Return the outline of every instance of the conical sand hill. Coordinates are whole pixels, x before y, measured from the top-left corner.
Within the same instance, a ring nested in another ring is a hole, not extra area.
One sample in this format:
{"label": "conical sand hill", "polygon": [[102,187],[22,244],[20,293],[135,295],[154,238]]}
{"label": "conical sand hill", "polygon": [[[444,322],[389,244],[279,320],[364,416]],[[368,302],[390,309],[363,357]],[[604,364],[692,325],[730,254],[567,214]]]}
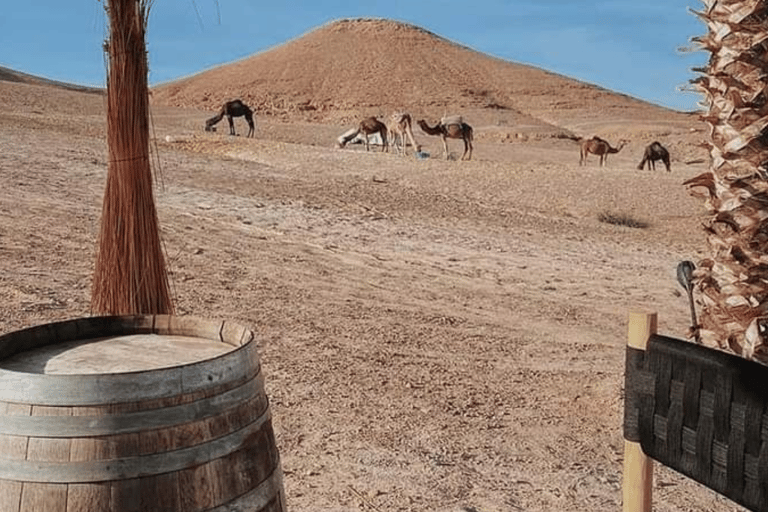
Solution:
{"label": "conical sand hill", "polygon": [[643,111],[663,109],[639,100],[533,67],[506,61],[483,54],[410,24],[383,19],[354,19],[336,21],[320,27],[296,39],[262,53],[153,89],[153,102],[160,104],[216,111],[227,99],[242,98],[260,114],[281,115],[319,121],[347,121],[363,115],[385,115],[395,110],[405,109],[417,115],[435,118],[444,114],[471,111],[503,114],[508,121],[520,124],[531,123],[567,126],[569,121],[632,115],[633,119],[643,118]]}

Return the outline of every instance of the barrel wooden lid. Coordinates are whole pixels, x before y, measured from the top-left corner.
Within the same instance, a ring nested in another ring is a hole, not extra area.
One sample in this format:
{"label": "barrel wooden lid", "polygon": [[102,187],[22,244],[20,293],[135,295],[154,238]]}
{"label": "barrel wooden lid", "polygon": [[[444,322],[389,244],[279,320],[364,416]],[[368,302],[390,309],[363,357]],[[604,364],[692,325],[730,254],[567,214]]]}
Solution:
{"label": "barrel wooden lid", "polygon": [[5,360],[0,360],[0,369],[26,373],[53,375],[69,375],[106,374],[145,371],[184,365],[218,357],[235,349],[232,345],[214,340],[189,336],[146,334],[134,334],[73,341],[59,344],[46,346],[19,353]]}
{"label": "barrel wooden lid", "polygon": [[142,400],[162,399],[192,393],[205,393],[231,381],[232,375],[250,378],[260,373],[260,365],[253,331],[234,322],[162,315],[134,315],[109,317],[89,317],[35,326],[0,336],[0,401],[50,406],[84,406],[135,402],[138,396]]}

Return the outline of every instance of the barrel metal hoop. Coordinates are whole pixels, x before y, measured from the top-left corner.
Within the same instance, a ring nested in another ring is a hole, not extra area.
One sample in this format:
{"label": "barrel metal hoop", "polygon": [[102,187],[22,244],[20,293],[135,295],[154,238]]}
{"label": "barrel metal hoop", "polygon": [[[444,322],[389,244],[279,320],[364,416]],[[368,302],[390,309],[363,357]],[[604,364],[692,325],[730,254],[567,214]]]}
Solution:
{"label": "barrel metal hoop", "polygon": [[208,442],[187,448],[160,453],[118,459],[75,462],[56,462],[9,460],[0,458],[0,480],[43,483],[91,483],[139,478],[180,471],[224,457],[235,451],[240,447],[247,445],[249,437],[259,432],[271,418],[269,411],[241,430]]}
{"label": "barrel metal hoop", "polygon": [[[40,416],[0,415],[0,435],[8,435],[38,438],[82,438],[137,433],[173,427],[219,416],[264,392],[264,382],[263,373],[261,373],[241,386],[212,397],[184,404],[162,408],[119,414],[80,416]],[[265,406],[267,401],[264,396]]]}

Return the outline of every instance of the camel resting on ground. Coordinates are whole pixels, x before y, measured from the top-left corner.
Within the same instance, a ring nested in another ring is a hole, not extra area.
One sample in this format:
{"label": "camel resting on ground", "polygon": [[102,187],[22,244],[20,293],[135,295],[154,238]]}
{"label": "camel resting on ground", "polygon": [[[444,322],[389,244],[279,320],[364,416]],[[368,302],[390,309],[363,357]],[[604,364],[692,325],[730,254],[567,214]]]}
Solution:
{"label": "camel resting on ground", "polygon": [[354,139],[359,133],[363,133],[365,140],[366,151],[369,151],[369,135],[376,133],[380,135],[382,142],[382,152],[388,149],[387,132],[388,130],[386,125],[374,117],[369,117],[362,120],[359,124],[357,130],[350,130],[337,139],[338,147],[342,148],[350,141]]}
{"label": "camel resting on ground", "polygon": [[430,135],[440,135],[444,146],[444,153],[446,160],[448,157],[448,150],[446,138],[462,139],[464,143],[464,152],[460,160],[471,160],[473,147],[472,143],[473,137],[473,131],[472,127],[463,121],[460,116],[452,116],[441,119],[441,122],[433,127],[428,125],[425,120],[419,120],[418,123],[421,129],[426,133]]}
{"label": "camel resting on ground", "polygon": [[233,118],[236,117],[244,116],[249,126],[249,131],[247,137],[253,137],[255,129],[253,115],[253,111],[241,99],[236,99],[225,103],[217,115],[207,120],[205,124],[205,131],[215,131],[214,126],[216,124],[226,117],[228,121],[230,129],[230,135],[236,135]]}
{"label": "camel resting on ground", "polygon": [[599,158],[599,165],[604,167],[608,154],[618,153],[627,143],[629,141],[623,140],[619,141],[619,145],[615,148],[610,145],[611,144],[599,137],[594,136],[590,139],[581,139],[580,150],[580,165],[586,165],[587,157],[589,153],[596,154]]}
{"label": "camel resting on ground", "polygon": [[[396,112],[391,115],[389,120],[388,127],[389,135],[395,150],[398,153],[407,154],[407,146],[406,135],[417,153],[421,151],[421,147],[415,141],[412,130],[412,119],[409,113]],[[397,144],[399,139],[400,145]]]}
{"label": "camel resting on ground", "polygon": [[642,160],[638,166],[638,170],[643,170],[647,162],[649,169],[655,170],[655,161],[660,160],[664,163],[667,171],[671,172],[670,157],[668,150],[657,141],[656,140],[645,148]]}

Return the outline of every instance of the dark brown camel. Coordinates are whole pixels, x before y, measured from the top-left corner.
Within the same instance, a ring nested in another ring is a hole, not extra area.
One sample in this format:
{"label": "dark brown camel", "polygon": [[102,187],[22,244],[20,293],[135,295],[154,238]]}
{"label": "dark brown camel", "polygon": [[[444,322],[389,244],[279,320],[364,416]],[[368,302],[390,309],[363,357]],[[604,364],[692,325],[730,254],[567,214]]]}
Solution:
{"label": "dark brown camel", "polygon": [[387,126],[382,122],[373,117],[369,117],[364,119],[360,122],[356,131],[351,131],[344,134],[337,141],[339,147],[344,147],[347,143],[355,138],[359,133],[363,133],[365,137],[366,152],[369,150],[369,135],[376,133],[380,135],[382,142],[382,152],[388,149],[387,130],[388,132]]}
{"label": "dark brown camel", "polygon": [[244,103],[239,98],[225,103],[217,115],[207,120],[205,124],[205,131],[215,131],[214,125],[221,121],[223,117],[227,117],[230,129],[230,135],[236,135],[233,118],[236,117],[244,116],[249,126],[249,131],[247,137],[253,137],[255,129],[253,117],[253,111]]}
{"label": "dark brown camel", "polygon": [[655,170],[655,161],[660,160],[664,163],[668,172],[671,172],[670,157],[668,150],[657,141],[655,141],[646,147],[644,153],[642,160],[638,166],[638,170],[644,170],[646,163],[650,169]]}
{"label": "dark brown camel", "polygon": [[580,165],[586,165],[587,157],[589,153],[599,156],[599,165],[604,166],[607,160],[608,154],[618,153],[628,142],[624,140],[620,140],[618,147],[614,148],[606,141],[596,136],[595,136],[590,139],[582,139],[580,147]]}
{"label": "dark brown camel", "polygon": [[460,160],[471,160],[473,147],[472,143],[473,137],[473,130],[471,126],[463,122],[459,117],[454,118],[445,118],[438,124],[433,127],[429,126],[424,120],[419,120],[418,123],[422,131],[430,135],[440,135],[444,146],[444,150],[445,158],[448,158],[447,138],[462,139],[464,143],[464,152]]}

